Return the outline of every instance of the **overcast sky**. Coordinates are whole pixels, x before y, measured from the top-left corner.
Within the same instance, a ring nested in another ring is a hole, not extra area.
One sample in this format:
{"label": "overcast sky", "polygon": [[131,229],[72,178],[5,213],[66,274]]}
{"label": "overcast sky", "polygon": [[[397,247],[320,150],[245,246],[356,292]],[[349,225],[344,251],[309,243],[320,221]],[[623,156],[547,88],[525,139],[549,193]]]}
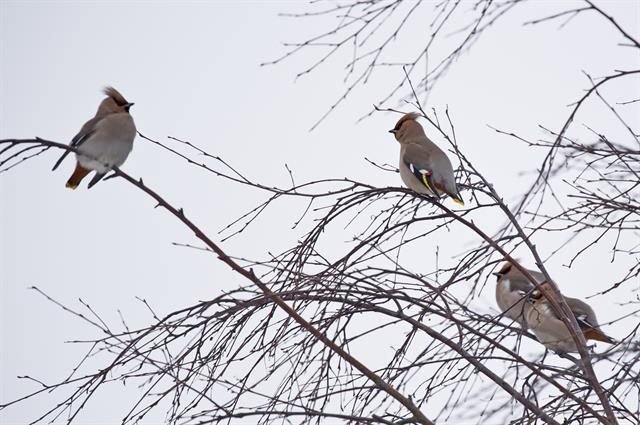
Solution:
{"label": "overcast sky", "polygon": [[[308,131],[345,89],[340,61],[331,62],[301,79],[294,76],[316,57],[307,50],[276,66],[259,66],[287,51],[281,44],[328,30],[331,19],[299,20],[278,16],[278,12],[303,11],[305,3],[265,1],[209,2],[74,2],[1,0],[0,5],[0,138],[36,136],[67,143],[94,113],[105,85],[112,85],[136,105],[130,110],[141,133],[164,141],[168,135],[192,141],[270,185],[286,185],[289,179],[284,164],[290,165],[298,181],[346,176],[381,186],[400,185],[399,176],[378,171],[364,160],[365,156],[379,163],[397,163],[398,145],[388,133],[398,116],[380,113],[362,121],[356,121],[398,81],[400,70],[383,72],[349,98],[313,132]],[[50,152],[0,176],[0,308],[0,400],[5,403],[34,387],[15,378],[23,374],[50,381],[66,376],[86,349],[64,341],[99,337],[94,330],[27,288],[34,285],[66,305],[77,306],[79,297],[115,325],[119,309],[132,327],[151,323],[151,317],[135,297],[145,298],[159,313],[166,313],[244,283],[217,260],[197,251],[172,246],[172,242],[195,243],[191,233],[126,182],[114,178],[86,191],[86,183],[74,191],[64,188],[75,162],[70,158],[55,172],[50,171],[58,153]],[[537,2],[516,8],[455,65],[430,96],[428,107],[451,110],[462,149],[509,200],[515,200],[529,183],[519,172],[535,170],[544,153],[530,150],[488,129],[487,124],[516,131],[533,139],[543,136],[539,124],[558,130],[568,115],[568,107],[589,85],[581,70],[598,77],[617,69],[639,68],[640,59],[616,44],[622,41],[616,32],[603,26],[594,16],[581,16],[560,30],[557,23],[522,27],[522,22],[568,8],[576,2]],[[215,238],[221,228],[265,197],[189,167],[138,137],[124,169],[166,196]],[[286,248],[298,235],[288,231],[297,215],[284,210],[269,211],[249,232],[222,244],[230,254],[257,258]],[[569,271],[560,260],[550,261],[549,269],[570,295],[582,297],[598,292],[582,282],[612,281],[607,249],[588,253]],[[104,406],[126,399],[127,393],[119,390],[101,394],[84,412],[83,423],[112,423],[120,412]],[[599,1],[623,26],[639,37],[640,17],[637,1]],[[2,423],[21,423],[31,416],[25,408],[0,412]],[[611,310],[620,299],[601,297],[600,321],[617,316]],[[471,238],[461,235],[441,243],[450,257]],[[393,45],[398,57],[413,57],[416,46],[408,39]],[[486,288],[477,301],[479,308],[494,311],[493,288]],[[24,404],[38,412],[52,406],[50,398]],[[591,122],[600,111],[587,107],[577,122]],[[628,98],[640,97],[640,88],[626,89]],[[398,98],[384,106],[396,107]]]}

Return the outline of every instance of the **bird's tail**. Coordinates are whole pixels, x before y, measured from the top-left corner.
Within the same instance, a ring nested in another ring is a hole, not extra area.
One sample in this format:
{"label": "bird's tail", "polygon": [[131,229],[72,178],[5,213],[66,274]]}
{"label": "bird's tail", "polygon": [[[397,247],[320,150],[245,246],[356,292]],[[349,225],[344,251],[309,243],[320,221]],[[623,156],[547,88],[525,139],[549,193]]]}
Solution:
{"label": "bird's tail", "polygon": [[585,331],[584,332],[585,339],[589,339],[604,342],[611,344],[614,344],[618,342],[614,339],[603,333],[601,330],[593,328]]}
{"label": "bird's tail", "polygon": [[75,169],[73,173],[66,183],[66,187],[72,189],[76,189],[83,179],[91,170],[86,169],[77,163]]}
{"label": "bird's tail", "polygon": [[460,195],[456,193],[454,194],[449,194],[449,195],[454,202],[462,206],[464,206],[464,202],[460,196]]}

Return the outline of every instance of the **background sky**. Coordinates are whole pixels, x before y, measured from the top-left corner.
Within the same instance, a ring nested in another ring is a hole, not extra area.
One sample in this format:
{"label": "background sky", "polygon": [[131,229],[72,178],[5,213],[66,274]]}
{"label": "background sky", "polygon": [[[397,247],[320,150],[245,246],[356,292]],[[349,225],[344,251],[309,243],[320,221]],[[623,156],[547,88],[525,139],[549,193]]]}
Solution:
{"label": "background sky", "polygon": [[[288,185],[287,163],[298,181],[346,176],[380,186],[400,185],[400,177],[374,168],[363,159],[396,164],[399,146],[388,132],[398,117],[384,112],[357,122],[401,77],[401,70],[384,70],[359,89],[314,131],[308,131],[344,90],[343,55],[303,78],[294,77],[318,56],[311,49],[273,66],[259,66],[287,52],[282,42],[300,41],[328,29],[333,21],[327,18],[304,20],[278,16],[279,12],[304,11],[307,3],[265,1],[211,2],[74,2],[1,0],[0,5],[0,138],[45,138],[67,143],[95,112],[105,85],[112,85],[136,105],[131,110],[140,133],[162,140],[171,135],[193,142],[270,185]],[[5,402],[27,392],[33,385],[15,378],[26,374],[49,382],[67,375],[86,349],[65,341],[95,338],[97,332],[28,288],[33,284],[64,304],[77,307],[80,298],[113,324],[119,323],[119,310],[131,327],[149,324],[152,318],[136,297],[145,298],[161,315],[245,283],[210,255],[173,246],[172,242],[195,243],[190,232],[131,186],[116,179],[72,191],[64,188],[75,162],[69,159],[55,172],[50,171],[58,153],[50,152],[0,176],[0,401]],[[640,58],[619,45],[620,36],[593,15],[582,15],[560,30],[557,22],[525,27],[522,22],[570,8],[578,2],[534,1],[517,7],[463,56],[429,96],[427,107],[451,110],[461,148],[511,202],[528,187],[532,175],[544,154],[496,134],[487,125],[515,131],[534,140],[544,135],[537,125],[559,130],[571,109],[567,106],[581,96],[588,83],[581,70],[600,77],[616,69],[638,69]],[[264,196],[186,166],[140,137],[123,169],[161,193],[216,239],[218,230],[265,198]],[[229,254],[256,258],[287,248],[299,234],[289,230],[297,215],[276,209],[268,211],[248,232],[221,245]],[[613,282],[623,271],[609,264],[609,245],[586,254],[568,270],[561,258],[549,262],[548,268],[567,294],[583,298],[598,291],[595,282]],[[127,400],[127,391],[115,390],[100,395],[84,412],[83,423],[111,423],[119,417],[117,409],[105,408]],[[601,6],[637,38],[640,34],[640,8],[636,1],[600,1]],[[418,24],[406,37],[394,43],[392,53],[398,57],[413,57],[424,31]],[[23,423],[30,407],[41,412],[52,401],[45,398],[0,413],[2,423]],[[611,320],[624,297],[621,292],[598,300],[599,321]],[[576,136],[589,142],[588,132],[578,126],[598,119],[602,111],[588,105],[578,118]],[[463,234],[437,243],[450,259],[470,238]],[[475,302],[486,311],[495,311],[492,287],[487,287]],[[611,88],[611,96],[639,98],[640,88],[628,85]],[[624,329],[612,328],[608,333],[624,335]],[[626,117],[638,128],[639,116]],[[384,107],[397,107],[398,97]],[[544,247],[545,237],[541,235],[537,245]]]}

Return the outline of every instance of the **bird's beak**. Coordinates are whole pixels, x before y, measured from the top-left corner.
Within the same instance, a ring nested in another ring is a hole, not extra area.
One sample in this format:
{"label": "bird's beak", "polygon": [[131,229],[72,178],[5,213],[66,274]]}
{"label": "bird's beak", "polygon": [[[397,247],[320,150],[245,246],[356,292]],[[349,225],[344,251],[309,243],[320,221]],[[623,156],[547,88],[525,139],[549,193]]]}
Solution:
{"label": "bird's beak", "polygon": [[392,129],[387,132],[394,134],[395,135],[397,131],[398,130]]}
{"label": "bird's beak", "polygon": [[129,108],[135,105],[135,103],[131,102],[129,103],[128,103],[124,106],[128,108]]}
{"label": "bird's beak", "polygon": [[492,273],[493,275],[499,278],[501,276],[500,272],[496,272]]}

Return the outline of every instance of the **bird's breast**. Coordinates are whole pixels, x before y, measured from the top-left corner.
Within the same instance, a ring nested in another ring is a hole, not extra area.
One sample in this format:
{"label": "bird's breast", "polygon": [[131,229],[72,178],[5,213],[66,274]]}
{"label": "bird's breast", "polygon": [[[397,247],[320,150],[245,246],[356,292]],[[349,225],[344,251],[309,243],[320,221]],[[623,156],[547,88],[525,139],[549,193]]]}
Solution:
{"label": "bird's breast", "polygon": [[78,148],[79,155],[77,155],[78,162],[85,168],[103,173],[116,166],[121,166],[128,156],[132,149],[136,131],[135,125],[131,116],[127,113],[119,113],[110,115],[97,123],[94,133]]}

